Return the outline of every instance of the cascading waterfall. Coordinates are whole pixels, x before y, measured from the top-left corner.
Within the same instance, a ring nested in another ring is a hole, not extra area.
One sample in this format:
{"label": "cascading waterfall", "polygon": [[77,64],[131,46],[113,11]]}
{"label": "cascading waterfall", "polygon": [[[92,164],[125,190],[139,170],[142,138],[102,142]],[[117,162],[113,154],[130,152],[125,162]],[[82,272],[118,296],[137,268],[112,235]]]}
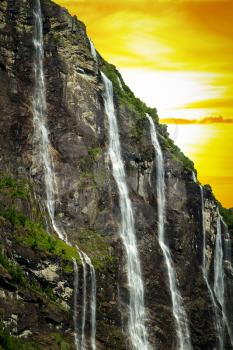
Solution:
{"label": "cascading waterfall", "polygon": [[95,62],[96,61],[97,63],[97,53],[94,45],[91,39],[89,39],[90,47],[92,56]]}
{"label": "cascading waterfall", "polygon": [[59,229],[55,222],[55,199],[54,195],[56,192],[56,183],[54,175],[52,158],[50,153],[51,145],[49,139],[47,127],[47,113],[46,92],[44,72],[43,62],[44,58],[43,28],[41,7],[40,0],[35,0],[35,7],[33,12],[34,22],[34,35],[33,39],[34,49],[34,78],[35,80],[33,98],[33,113],[34,135],[34,143],[38,146],[38,150],[41,164],[44,169],[44,177],[46,197],[46,205],[53,227],[59,238],[66,240],[66,236],[63,230]]}
{"label": "cascading waterfall", "polygon": [[113,98],[113,89],[111,81],[106,77],[104,73],[101,73],[103,82],[105,87],[104,100],[105,109],[109,124],[109,153],[112,164],[113,175],[118,188],[121,214],[121,220],[120,235],[124,245],[126,253],[127,269],[127,274],[130,294],[129,311],[129,318],[128,327],[130,339],[134,350],[146,350],[150,348],[147,338],[147,333],[145,325],[144,291],[140,262],[138,254],[135,230],[134,216],[131,202],[129,197],[124,166],[121,154],[121,150],[118,127],[115,112]]}
{"label": "cascading waterfall", "polygon": [[76,259],[73,258],[74,276],[74,302],[73,300],[74,314],[73,318],[74,324],[74,337],[76,350],[79,350],[78,331],[78,328],[77,323],[78,319],[77,310],[77,306],[78,288],[78,267]]}
{"label": "cascading waterfall", "polygon": [[96,350],[96,279],[95,270],[93,265],[89,257],[83,252],[82,252],[85,262],[89,267],[90,271],[91,283],[91,303],[90,301],[91,315],[90,319],[91,327],[91,344],[92,350]]}
{"label": "cascading waterfall", "polygon": [[[71,245],[67,239],[66,234],[63,229],[58,227],[55,220],[55,203],[56,183],[53,166],[52,156],[50,150],[52,148],[49,139],[49,135],[47,127],[47,114],[46,91],[44,71],[44,53],[43,30],[42,14],[40,0],[35,0],[35,7],[33,12],[34,24],[34,35],[33,39],[34,49],[34,78],[35,80],[33,98],[33,113],[34,135],[34,142],[38,146],[38,150],[41,164],[44,170],[44,177],[46,196],[46,205],[52,224],[54,230],[60,239],[64,240],[67,244]],[[96,297],[92,294],[96,292],[96,288],[95,271],[90,259],[83,253],[83,258],[85,268],[87,260],[90,267],[90,271],[92,283],[91,312],[91,318],[92,330],[91,339],[92,349],[95,350],[95,334],[96,325],[95,321],[96,315]],[[77,319],[77,306],[78,284],[78,268],[76,260],[73,258],[74,274],[74,334],[76,350],[79,350]],[[81,341],[82,349],[85,349],[85,338],[84,336],[85,320],[84,316],[84,327],[82,324],[82,337]],[[82,273],[84,273],[86,282],[86,270]],[[86,294],[86,288],[84,288],[85,292]]]}
{"label": "cascading waterfall", "polygon": [[224,250],[223,246],[222,227],[221,225],[225,225],[224,224],[222,219],[218,211],[217,228],[217,232],[215,245],[214,266],[214,292],[222,311],[222,326],[220,335],[222,336],[220,343],[220,350],[224,349],[224,327],[226,327],[232,347],[233,347],[233,337],[230,325],[228,319],[226,311],[225,294],[224,268],[223,259],[223,255]]}
{"label": "cascading waterfall", "polygon": [[178,289],[176,275],[173,265],[173,263],[169,247],[165,240],[165,234],[164,225],[166,205],[165,188],[165,180],[164,163],[162,151],[158,140],[154,122],[151,117],[147,113],[147,117],[150,123],[150,130],[152,143],[156,153],[157,177],[157,191],[158,213],[158,236],[159,244],[163,253],[167,269],[169,283],[172,302],[172,307],[174,318],[176,322],[176,329],[179,346],[179,350],[191,350],[192,348],[190,334],[188,324],[187,316],[184,308],[183,303],[182,297]]}
{"label": "cascading waterfall", "polygon": [[82,325],[81,344],[81,350],[85,350],[86,346],[85,335],[86,315],[87,297],[87,281],[86,283],[87,275],[87,271],[85,259],[84,260],[83,254],[80,250],[79,253],[83,269],[83,286],[82,288],[83,292],[83,296],[82,315]]}
{"label": "cascading waterfall", "polygon": [[[206,260],[206,236],[205,219],[204,215],[205,211],[204,198],[204,194],[203,189],[201,185],[199,185],[201,197],[202,224],[203,251],[202,260],[202,268],[203,276],[207,286],[212,303],[214,308],[215,316],[215,320],[219,343],[219,350],[224,350],[224,325],[226,326],[230,339],[231,344],[233,347],[233,337],[227,316],[225,304],[225,287],[224,278],[223,255],[223,243],[222,238],[221,221],[224,226],[224,223],[218,211],[217,226],[217,232],[215,245],[214,264],[214,283],[213,290],[210,284],[208,278],[208,272]],[[197,183],[196,177],[193,172],[193,180]],[[217,304],[216,299],[221,307],[220,311]]]}
{"label": "cascading waterfall", "polygon": [[219,214],[218,212],[217,225],[217,231],[215,243],[214,265],[214,283],[213,290],[214,288],[214,293],[218,302],[221,307],[222,311],[222,315],[221,322],[219,325],[219,350],[223,350],[224,348],[224,312],[223,307],[224,309],[224,280],[223,259],[223,249],[222,240],[221,219]]}
{"label": "cascading waterfall", "polygon": [[[231,271],[232,269],[232,261],[231,263],[232,257],[231,241],[230,236],[228,230],[228,228],[224,221],[222,219],[222,224],[223,224],[225,229],[224,248],[224,260],[228,265],[230,269]],[[229,315],[228,309],[226,303],[224,305],[224,310],[225,318],[227,322],[225,322],[227,327],[228,333],[229,335],[232,348],[233,348],[233,334],[231,325],[228,319],[228,315]],[[227,292],[231,294],[232,292],[231,287],[230,290]]]}
{"label": "cascading waterfall", "polygon": [[[203,242],[202,249],[202,271],[203,277],[206,283],[211,300],[212,303],[214,308],[215,321],[216,329],[218,334],[219,344],[219,350],[221,350],[223,345],[222,340],[223,339],[222,334],[222,329],[223,327],[221,314],[219,312],[214,293],[208,279],[208,272],[206,258],[206,239],[205,218],[205,213],[204,194],[203,189],[201,185],[199,185],[200,192],[201,196],[201,201],[202,223],[202,238]],[[193,172],[193,179],[197,184],[197,180],[195,175]]]}
{"label": "cascading waterfall", "polygon": [[93,265],[89,257],[82,251],[76,246],[77,250],[78,250],[82,265],[83,269],[83,298],[82,319],[82,323],[81,346],[81,350],[85,350],[86,348],[86,340],[85,331],[86,321],[87,299],[87,265],[88,267],[90,272],[91,282],[90,305],[90,310],[91,338],[91,346],[92,350],[96,350],[96,279],[95,270]]}

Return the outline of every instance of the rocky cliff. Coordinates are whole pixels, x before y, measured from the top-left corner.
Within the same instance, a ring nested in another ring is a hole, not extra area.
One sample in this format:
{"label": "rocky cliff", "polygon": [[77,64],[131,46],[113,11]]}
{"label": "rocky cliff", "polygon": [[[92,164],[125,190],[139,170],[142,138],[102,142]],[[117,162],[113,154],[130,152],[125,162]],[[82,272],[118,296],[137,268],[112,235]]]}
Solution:
{"label": "rocky cliff", "polygon": [[[142,269],[145,292],[146,321],[150,343],[153,349],[164,350],[177,349],[176,328],[172,310],[172,304],[163,254],[158,243],[157,228],[156,156],[150,138],[150,129],[146,113],[154,118],[165,162],[166,204],[165,230],[187,315],[194,349],[212,350],[218,347],[218,338],[215,323],[215,311],[202,272],[203,246],[203,217],[200,187],[193,179],[193,163],[184,156],[169,138],[165,126],[159,125],[156,110],[151,109],[134,96],[117,70],[99,55],[94,60],[84,24],[49,0],[42,0],[44,47],[45,52],[44,65],[48,111],[47,123],[56,182],[55,221],[65,231],[71,244],[77,244],[91,259],[96,272],[97,290],[96,339],[97,349],[113,349],[122,350],[131,348],[127,333],[129,291],[125,266],[125,251],[119,236],[120,214],[118,190],[113,177],[108,152],[109,140],[108,127],[103,98],[104,88],[100,71],[104,72],[113,83],[115,108],[118,120],[123,159],[126,170],[129,193],[133,206],[138,247]],[[33,45],[33,18],[34,0],[1,0],[0,5],[0,172],[0,231],[1,239],[0,270],[0,349],[75,349],[73,340],[74,278],[72,259],[76,259],[79,265],[78,306],[78,328],[81,332],[81,320],[84,283],[80,258],[75,248],[58,239],[52,227],[45,205],[44,170],[35,151],[32,103],[32,92],[34,88]],[[206,251],[209,281],[214,284],[214,260],[217,230],[218,204],[208,187],[204,187],[204,223],[206,235]],[[227,227],[222,224],[222,237],[227,243],[224,251],[226,302],[229,321],[233,327],[233,319],[231,315],[233,276],[231,265],[230,239],[227,235]],[[229,334],[225,326],[225,349],[232,349]],[[86,335],[90,336],[90,308],[87,308]],[[89,289],[91,281],[89,276],[86,282]]]}

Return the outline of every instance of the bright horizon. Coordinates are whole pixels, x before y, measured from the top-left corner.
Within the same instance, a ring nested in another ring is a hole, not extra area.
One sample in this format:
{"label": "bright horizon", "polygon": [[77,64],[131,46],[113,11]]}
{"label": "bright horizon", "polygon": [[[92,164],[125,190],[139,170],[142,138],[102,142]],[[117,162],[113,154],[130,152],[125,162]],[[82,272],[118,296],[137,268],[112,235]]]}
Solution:
{"label": "bright horizon", "polygon": [[[117,67],[126,82],[136,95],[152,107],[156,107],[160,118],[166,119],[166,123],[172,124],[174,119],[175,126],[170,125],[171,136],[186,155],[192,159],[198,172],[200,181],[204,184],[209,183],[217,197],[225,207],[233,207],[233,158],[231,149],[233,142],[233,86],[232,82],[233,74],[232,64],[233,60],[233,0],[132,0],[88,0],[57,0],[56,2],[65,7],[86,24],[88,33],[94,43],[96,48],[104,58]],[[205,119],[206,123],[188,124],[184,120],[201,120]],[[174,128],[180,132],[173,133]]]}

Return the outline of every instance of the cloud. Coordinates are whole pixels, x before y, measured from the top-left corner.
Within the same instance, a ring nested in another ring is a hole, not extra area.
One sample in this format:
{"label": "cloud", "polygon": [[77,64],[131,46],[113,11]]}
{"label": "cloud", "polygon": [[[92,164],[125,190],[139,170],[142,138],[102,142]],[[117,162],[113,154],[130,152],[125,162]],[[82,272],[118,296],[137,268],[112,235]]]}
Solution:
{"label": "cloud", "polygon": [[233,108],[233,98],[216,98],[212,99],[193,102],[189,104],[185,105],[185,107],[183,108],[190,109],[207,109],[205,108],[212,109],[216,109],[216,110],[220,108]]}
{"label": "cloud", "polygon": [[233,47],[232,43],[233,33],[233,1],[216,1],[161,1],[155,0],[148,2],[148,0],[95,0],[83,1],[56,0],[60,4],[65,6],[87,24],[88,31],[94,42],[105,58],[120,67],[145,67],[158,70],[177,70],[228,71],[232,68],[233,54]]}
{"label": "cloud", "polygon": [[176,118],[164,118],[160,119],[160,122],[163,124],[177,124],[181,125],[192,124],[214,124],[218,123],[231,124],[233,123],[233,118],[224,118],[221,116],[217,117],[208,117],[200,119],[194,119]]}

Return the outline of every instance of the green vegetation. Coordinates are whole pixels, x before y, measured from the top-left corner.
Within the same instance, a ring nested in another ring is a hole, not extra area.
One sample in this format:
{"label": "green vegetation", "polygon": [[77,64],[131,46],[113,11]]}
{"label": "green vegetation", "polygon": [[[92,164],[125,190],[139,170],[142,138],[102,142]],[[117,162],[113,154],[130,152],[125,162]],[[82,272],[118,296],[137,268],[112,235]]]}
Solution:
{"label": "green vegetation", "polygon": [[[229,229],[229,230],[233,230],[233,208],[228,209],[223,207],[221,203],[218,200],[218,204],[219,212],[222,217],[224,221],[227,225]],[[202,187],[206,190],[206,191],[211,193],[214,196],[212,189],[212,187],[208,184],[207,184]]]}
{"label": "green vegetation", "polygon": [[101,153],[101,148],[96,146],[88,149],[88,155],[82,158],[79,163],[80,169],[82,172],[82,177],[87,178],[91,180],[94,182],[93,168],[94,164],[98,159]]}
{"label": "green vegetation", "polygon": [[[33,221],[16,208],[12,202],[10,206],[5,204],[0,203],[0,216],[1,220],[11,224],[13,227],[12,234],[12,238],[21,245],[32,248],[46,254],[48,256],[55,256],[60,258],[62,263],[64,272],[69,273],[73,273],[73,258],[75,258],[79,264],[81,263],[79,254],[76,248],[67,244],[63,241],[48,234],[44,229],[42,223]],[[89,255],[96,269],[102,269],[113,261],[109,253],[108,246],[100,234],[93,230],[81,229],[79,232],[78,246]],[[0,264],[2,259],[2,264],[17,283],[17,278],[21,280],[22,285],[24,281],[24,277],[20,269],[16,266],[8,262],[8,260],[4,261],[4,256],[0,257]],[[90,149],[89,155],[93,160],[100,155],[100,148],[98,147]],[[12,191],[12,187],[18,191],[17,182],[12,180],[7,180],[8,190],[12,193],[17,191]],[[53,300],[53,296],[51,290],[45,290],[45,291],[49,298]]]}
{"label": "green vegetation", "polygon": [[59,257],[63,260],[72,261],[72,258],[76,258],[79,262],[79,256],[75,247],[70,246],[63,241],[52,236],[47,233],[43,228],[42,224],[33,222],[20,212],[19,212],[13,207],[9,209],[4,209],[0,207],[0,215],[12,224],[14,228],[14,236],[17,241],[22,244],[46,253],[51,255],[55,255]]}
{"label": "green vegetation", "polygon": [[193,171],[195,170],[194,165],[194,164],[189,158],[185,156],[181,150],[180,151],[179,147],[174,144],[173,140],[172,140],[168,137],[163,137],[165,138],[161,139],[163,145],[165,149],[167,149],[174,157],[176,159],[182,163],[186,169]]}
{"label": "green vegetation", "polygon": [[1,193],[5,193],[7,192],[11,197],[16,198],[28,198],[29,192],[29,187],[25,182],[21,181],[17,181],[11,177],[9,176],[5,176],[1,174],[0,177],[0,191]]}
{"label": "green vegetation", "polygon": [[94,148],[90,148],[88,151],[88,153],[92,160],[94,161],[98,158],[101,153],[101,148],[99,147],[92,147]]}
{"label": "green vegetation", "polygon": [[3,251],[0,254],[0,263],[12,278],[12,282],[16,284],[18,288],[20,286],[29,291],[34,295],[46,302],[47,302],[51,305],[55,305],[56,308],[59,308],[63,310],[63,309],[62,305],[56,302],[57,298],[54,294],[53,289],[49,286],[45,287],[44,286],[42,291],[42,289],[35,279],[31,278],[30,281],[29,281],[20,265],[6,256]]}
{"label": "green vegetation", "polygon": [[26,280],[24,276],[23,271],[19,265],[7,258],[3,252],[0,252],[0,264],[2,265],[12,278],[13,282],[18,283],[24,286],[26,285]]}
{"label": "green vegetation", "polygon": [[68,270],[67,262],[72,262],[72,258],[76,258],[78,262],[80,262],[79,255],[75,247],[70,246],[63,241],[50,235],[45,231],[41,222],[35,222],[30,219],[15,207],[14,202],[15,199],[27,199],[29,196],[29,186],[25,183],[21,181],[17,181],[8,176],[0,176],[0,194],[4,195],[6,199],[10,197],[11,201],[7,200],[0,203],[0,214],[1,220],[9,222],[14,227],[14,238],[20,243],[24,245],[48,254],[58,256],[63,260],[66,267]]}
{"label": "green vegetation", "polygon": [[99,233],[93,230],[82,228],[78,233],[78,245],[91,259],[94,266],[96,270],[100,270],[104,268],[106,265],[110,265],[113,261],[113,257],[110,255],[107,244]]}
{"label": "green vegetation", "polygon": [[64,339],[60,334],[54,334],[55,341],[59,348],[59,350],[70,350],[71,348],[71,347]]}
{"label": "green vegetation", "polygon": [[219,205],[219,211],[225,222],[228,226],[229,230],[233,230],[233,208],[229,209],[224,208],[221,204],[220,202]]}
{"label": "green vegetation", "polygon": [[2,323],[0,323],[0,349],[5,350],[42,350],[42,348],[36,344],[35,343],[27,342],[26,341],[15,337],[11,335],[10,334],[8,330],[6,329]]}

